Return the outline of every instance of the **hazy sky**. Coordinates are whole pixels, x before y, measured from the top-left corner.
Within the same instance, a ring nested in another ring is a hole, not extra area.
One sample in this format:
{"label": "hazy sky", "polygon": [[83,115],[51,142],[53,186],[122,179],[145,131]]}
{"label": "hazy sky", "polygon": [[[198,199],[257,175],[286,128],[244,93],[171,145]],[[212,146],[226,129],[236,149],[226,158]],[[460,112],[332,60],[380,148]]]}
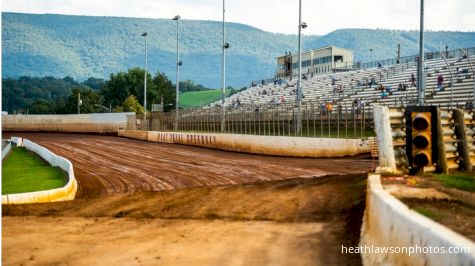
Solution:
{"label": "hazy sky", "polygon": [[[178,13],[184,19],[222,20],[222,1],[218,0],[1,0],[3,12],[44,13],[107,16],[139,17],[156,18],[171,18]],[[302,20],[309,25],[304,34],[325,34],[340,28],[356,28],[419,29],[419,0],[329,0],[325,1],[309,0],[302,0]],[[226,21],[248,24],[267,31],[283,33],[296,33],[298,22],[298,0],[226,0]],[[475,31],[475,0],[425,0],[425,28],[432,30],[450,30]]]}

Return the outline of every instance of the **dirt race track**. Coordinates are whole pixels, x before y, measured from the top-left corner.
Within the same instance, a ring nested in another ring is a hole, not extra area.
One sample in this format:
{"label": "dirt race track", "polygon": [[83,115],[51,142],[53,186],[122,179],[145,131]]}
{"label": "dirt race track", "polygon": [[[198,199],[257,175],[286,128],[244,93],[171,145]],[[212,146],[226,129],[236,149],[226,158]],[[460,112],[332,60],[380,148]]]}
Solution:
{"label": "dirt race track", "polygon": [[262,156],[219,151],[181,145],[163,144],[106,136],[44,133],[16,133],[12,135],[25,137],[72,161],[80,190],[76,200],[69,202],[14,206],[3,206],[3,253],[2,264],[7,265],[259,265],[357,265],[361,263],[358,255],[341,254],[341,245],[357,246],[365,196],[365,173],[371,168],[371,160],[363,158],[325,159],[308,159]]}

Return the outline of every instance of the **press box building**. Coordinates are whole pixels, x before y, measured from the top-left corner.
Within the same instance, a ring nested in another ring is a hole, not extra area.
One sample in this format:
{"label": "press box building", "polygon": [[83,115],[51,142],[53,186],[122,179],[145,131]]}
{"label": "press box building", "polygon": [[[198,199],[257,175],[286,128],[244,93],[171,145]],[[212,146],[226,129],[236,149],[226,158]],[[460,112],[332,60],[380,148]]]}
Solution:
{"label": "press box building", "polygon": [[[349,68],[353,66],[353,51],[335,46],[329,46],[302,52],[301,58],[302,62],[302,74],[315,74],[332,73],[336,70],[334,69]],[[277,61],[278,69],[276,74],[277,78],[283,78],[298,75],[298,54],[291,54],[290,52],[285,55],[277,57]]]}

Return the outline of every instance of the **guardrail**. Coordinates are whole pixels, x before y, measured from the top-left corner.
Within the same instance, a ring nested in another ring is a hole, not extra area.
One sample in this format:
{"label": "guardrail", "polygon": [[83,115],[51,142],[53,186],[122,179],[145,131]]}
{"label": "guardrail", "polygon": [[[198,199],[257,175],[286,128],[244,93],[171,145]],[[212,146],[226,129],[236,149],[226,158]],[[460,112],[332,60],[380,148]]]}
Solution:
{"label": "guardrail", "polygon": [[59,156],[45,148],[26,139],[16,138],[12,138],[12,142],[16,142],[18,146],[22,146],[37,154],[53,166],[57,166],[68,173],[68,182],[64,187],[60,188],[42,191],[13,194],[2,195],[2,204],[17,204],[38,203],[73,200],[74,199],[77,191],[77,182],[75,178],[73,167],[72,163],[68,160]]}

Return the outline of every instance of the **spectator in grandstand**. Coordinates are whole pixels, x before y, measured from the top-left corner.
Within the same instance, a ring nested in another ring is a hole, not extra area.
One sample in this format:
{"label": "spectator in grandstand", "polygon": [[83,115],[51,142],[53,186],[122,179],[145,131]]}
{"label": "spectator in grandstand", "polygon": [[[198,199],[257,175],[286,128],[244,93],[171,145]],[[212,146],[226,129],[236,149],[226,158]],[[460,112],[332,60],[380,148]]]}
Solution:
{"label": "spectator in grandstand", "polygon": [[333,76],[329,76],[331,77],[331,84],[334,86],[336,84],[336,80]]}
{"label": "spectator in grandstand", "polygon": [[437,87],[438,91],[442,91],[443,89],[443,85],[444,79],[442,74],[439,74],[437,80]]}
{"label": "spectator in grandstand", "polygon": [[365,102],[362,97],[361,99],[360,97],[360,101],[359,102],[362,108],[365,106]]}
{"label": "spectator in grandstand", "polygon": [[377,85],[377,83],[374,77],[372,77],[371,80],[370,86],[375,85]]}
{"label": "spectator in grandstand", "polygon": [[329,115],[333,112],[332,111],[333,107],[332,102],[328,102],[325,107],[326,107],[326,110]]}
{"label": "spectator in grandstand", "polygon": [[385,99],[388,98],[388,93],[384,90],[382,90],[381,93],[381,99]]}
{"label": "spectator in grandstand", "polygon": [[378,61],[378,68],[381,68],[382,66]]}
{"label": "spectator in grandstand", "polygon": [[393,91],[392,86],[388,85],[386,88],[386,91],[389,95],[390,97],[393,93]]}
{"label": "spectator in grandstand", "polygon": [[280,103],[285,103],[286,101],[284,97],[284,96],[283,94],[280,98]]}
{"label": "spectator in grandstand", "polygon": [[398,91],[403,91],[403,86],[400,82],[398,85]]}
{"label": "spectator in grandstand", "polygon": [[411,85],[412,87],[416,87],[416,82],[415,84],[416,81],[416,79],[413,72],[411,75],[410,82],[411,80]]}
{"label": "spectator in grandstand", "polygon": [[321,114],[324,115],[326,115],[326,103],[324,102],[322,102],[321,110]]}

